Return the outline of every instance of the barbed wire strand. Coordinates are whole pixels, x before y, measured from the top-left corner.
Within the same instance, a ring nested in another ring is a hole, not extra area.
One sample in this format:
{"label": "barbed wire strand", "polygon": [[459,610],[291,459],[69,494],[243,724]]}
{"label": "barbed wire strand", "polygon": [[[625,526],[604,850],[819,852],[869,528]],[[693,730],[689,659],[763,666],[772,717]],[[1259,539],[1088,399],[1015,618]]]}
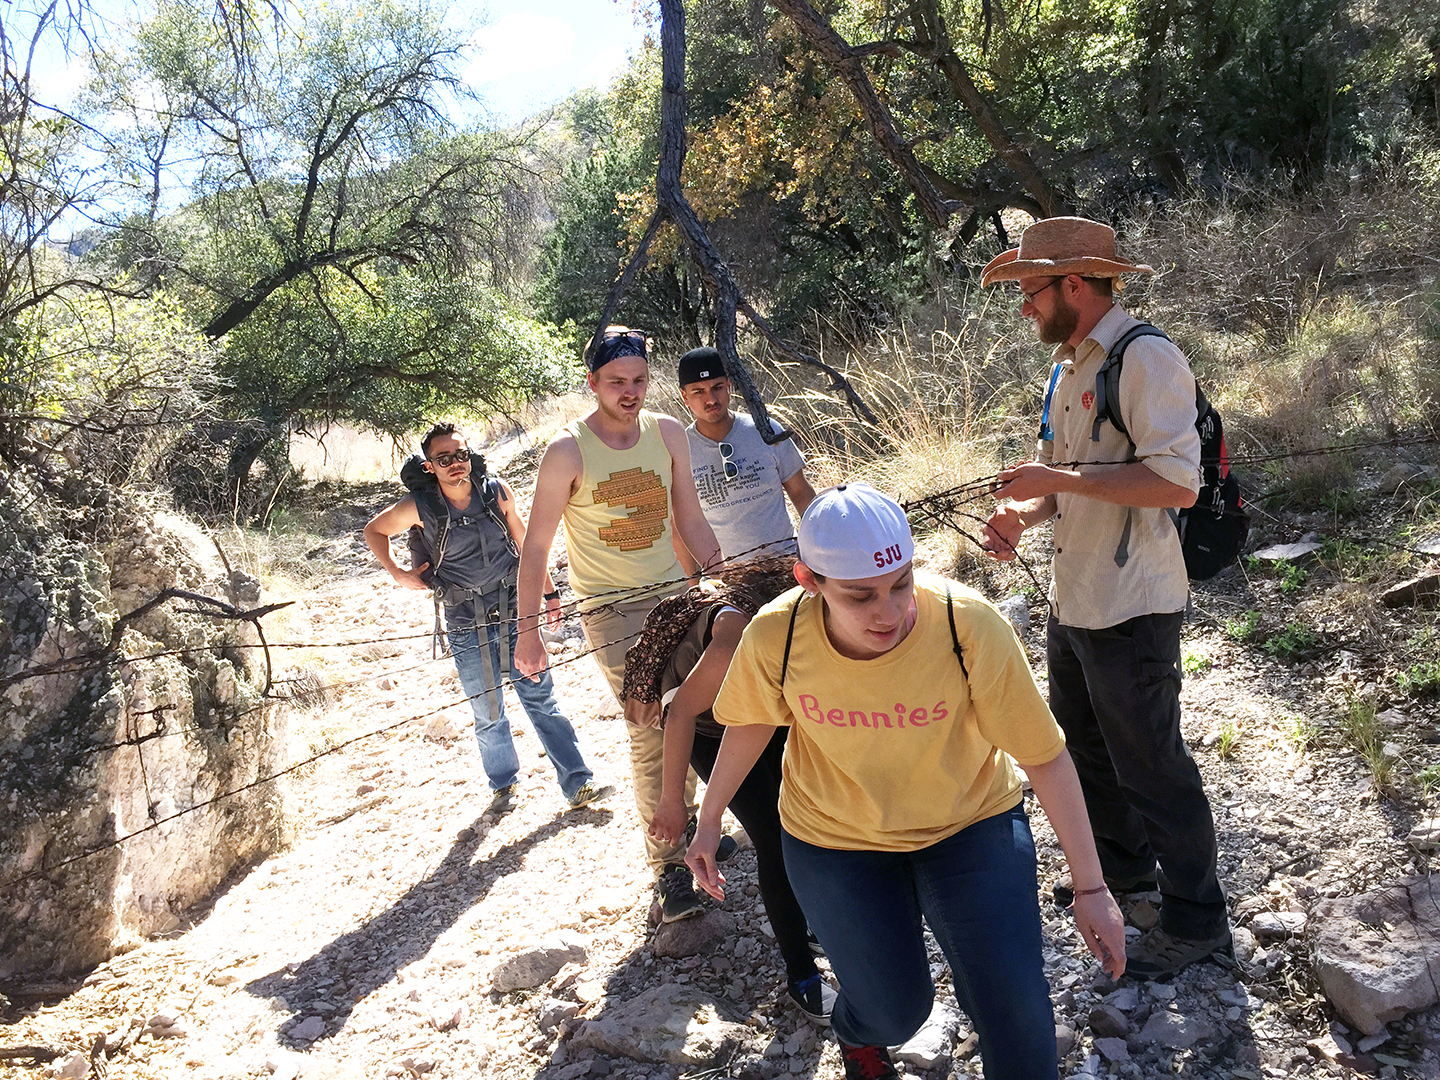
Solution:
{"label": "barbed wire strand", "polygon": [[[150,824],[61,860],[0,882],[0,893],[26,882],[42,878],[77,862],[114,849],[131,840],[156,830],[160,826],[289,775],[307,766],[359,743],[392,732],[406,725],[464,704],[514,684],[516,680],[506,677],[474,694],[460,698],[344,740],[274,772],[175,812],[162,818],[154,818],[152,804]],[[608,641],[603,645],[547,664],[546,671],[573,662],[607,647],[637,638],[643,630]],[[114,749],[135,745],[143,763],[143,754],[139,748],[141,741],[153,741],[154,735],[150,738],[116,743]]]}

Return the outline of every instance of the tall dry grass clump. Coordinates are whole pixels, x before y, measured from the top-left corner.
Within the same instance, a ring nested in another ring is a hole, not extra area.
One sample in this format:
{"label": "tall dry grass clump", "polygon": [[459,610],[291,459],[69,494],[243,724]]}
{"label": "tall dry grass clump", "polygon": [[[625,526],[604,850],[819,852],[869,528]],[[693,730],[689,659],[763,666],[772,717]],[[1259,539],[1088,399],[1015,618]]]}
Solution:
{"label": "tall dry grass clump", "polygon": [[[1160,271],[1154,281],[1136,282],[1131,305],[1179,340],[1226,420],[1232,452],[1269,454],[1394,436],[1407,431],[1436,429],[1440,397],[1440,151],[1428,144],[1385,168],[1362,175],[1333,175],[1298,197],[1287,178],[1266,186],[1237,180],[1220,199],[1193,195],[1131,223],[1125,246]],[[1355,462],[1345,455],[1285,461],[1270,468],[1271,494],[1301,505],[1319,502],[1352,479]]]}
{"label": "tall dry grass clump", "polygon": [[[1298,196],[1291,177],[1264,184],[1237,177],[1220,197],[1197,193],[1120,224],[1122,249],[1159,270],[1154,280],[1136,277],[1118,299],[1133,313],[1157,324],[1180,343],[1225,419],[1232,453],[1278,453],[1436,429],[1440,393],[1440,151],[1426,144],[1401,161],[1363,175],[1336,174]],[[847,376],[880,416],[878,428],[861,426],[812,371],[767,355],[761,389],[809,453],[817,483],[862,476],[905,498],[943,489],[1031,456],[1049,357],[1007,291],[958,283],[940,288],[893,327],[864,336],[836,324],[817,323],[807,345]],[[1250,479],[1268,484],[1270,494],[1296,504],[1319,503],[1353,478],[1354,461],[1345,455],[1289,459]]]}

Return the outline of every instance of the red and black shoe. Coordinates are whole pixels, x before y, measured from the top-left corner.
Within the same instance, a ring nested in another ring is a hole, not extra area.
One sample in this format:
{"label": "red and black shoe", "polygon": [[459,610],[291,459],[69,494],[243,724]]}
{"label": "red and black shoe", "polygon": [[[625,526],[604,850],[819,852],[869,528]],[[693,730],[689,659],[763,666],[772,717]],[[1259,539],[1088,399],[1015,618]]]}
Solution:
{"label": "red and black shoe", "polygon": [[886,1047],[877,1045],[851,1046],[840,1043],[842,1061],[846,1080],[898,1080],[899,1075],[893,1064]]}

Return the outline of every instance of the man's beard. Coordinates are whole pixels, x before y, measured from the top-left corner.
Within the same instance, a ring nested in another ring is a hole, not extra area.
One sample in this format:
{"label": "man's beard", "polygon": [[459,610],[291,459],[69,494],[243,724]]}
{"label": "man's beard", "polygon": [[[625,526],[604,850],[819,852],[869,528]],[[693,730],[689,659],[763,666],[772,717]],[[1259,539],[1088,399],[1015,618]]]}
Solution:
{"label": "man's beard", "polygon": [[1054,310],[1048,318],[1037,312],[1036,327],[1037,333],[1042,343],[1053,345],[1066,342],[1072,337],[1078,327],[1078,312],[1063,295],[1057,293]]}

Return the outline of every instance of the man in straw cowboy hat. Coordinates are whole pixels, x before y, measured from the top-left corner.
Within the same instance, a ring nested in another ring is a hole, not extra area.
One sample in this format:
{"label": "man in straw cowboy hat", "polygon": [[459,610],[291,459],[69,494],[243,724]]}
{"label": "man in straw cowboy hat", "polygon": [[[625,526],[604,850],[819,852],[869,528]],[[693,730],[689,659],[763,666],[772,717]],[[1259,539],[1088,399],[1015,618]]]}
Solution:
{"label": "man in straw cowboy hat", "polygon": [[[1001,472],[995,494],[1001,503],[984,527],[985,546],[996,559],[1011,559],[1025,529],[1055,519],[1048,633],[1049,701],[1079,773],[1107,885],[1117,894],[1158,890],[1162,897],[1159,925],[1128,948],[1127,971],[1142,977],[1161,977],[1231,947],[1226,902],[1217,874],[1217,848],[1212,814],[1199,772],[1179,731],[1180,628],[1188,598],[1188,578],[1173,512],[1194,503],[1200,484],[1195,382],[1183,352],[1165,336],[1136,336],[1124,351],[1117,411],[1129,434],[1104,421],[1103,379],[1096,379],[1113,346],[1138,322],[1112,299],[1122,274],[1154,271],[1118,258],[1112,228],[1081,217],[1038,220],[1023,232],[1019,246],[994,258],[982,271],[982,285],[1015,281],[1022,316],[1031,319],[1041,341],[1055,346],[1036,460]],[[1072,888],[1062,880],[1055,888],[1057,902],[1068,904]]]}

